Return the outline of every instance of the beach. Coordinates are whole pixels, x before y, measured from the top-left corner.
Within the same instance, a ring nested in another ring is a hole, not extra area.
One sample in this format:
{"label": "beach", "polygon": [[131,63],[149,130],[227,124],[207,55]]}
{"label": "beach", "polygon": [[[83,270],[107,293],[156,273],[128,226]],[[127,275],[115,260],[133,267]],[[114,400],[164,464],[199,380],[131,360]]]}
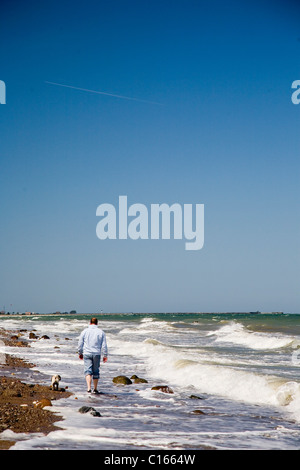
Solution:
{"label": "beach", "polygon": [[[50,432],[60,428],[54,424],[63,418],[48,410],[51,405],[53,400],[72,395],[64,390],[53,391],[49,386],[33,383],[26,383],[19,378],[15,378],[16,374],[25,377],[25,372],[31,369],[35,365],[25,361],[20,357],[5,354],[5,360],[2,360],[0,366],[0,434],[9,429],[13,433],[42,433],[46,435]],[[24,332],[17,331],[13,332],[0,329],[0,339],[7,347],[20,347],[18,348],[30,347],[29,343],[24,339]],[[15,444],[16,440],[0,439],[0,450],[6,450]]]}
{"label": "beach", "polygon": [[[11,390],[8,400],[10,413],[0,429],[0,442],[11,450],[89,450],[135,451],[140,450],[170,451],[256,449],[292,450],[299,449],[300,429],[300,385],[297,352],[300,345],[300,316],[295,314],[170,314],[98,314],[99,327],[106,331],[108,346],[108,362],[101,365],[99,387],[101,394],[97,396],[87,395],[82,362],[78,357],[77,346],[80,333],[89,323],[91,314],[57,315],[6,316],[1,318],[2,334],[6,343],[0,352],[5,353],[6,363],[0,366],[1,390]],[[20,417],[26,407],[34,413],[43,411],[44,418],[37,427],[31,427],[28,413],[28,429],[21,417],[17,425],[14,421],[14,413],[18,404]],[[51,376],[57,373],[61,375],[60,385],[64,392],[50,391]],[[41,399],[43,394],[52,404],[37,412],[32,403]],[[118,376],[127,377],[126,385],[116,382]],[[21,396],[13,396],[16,390]]]}

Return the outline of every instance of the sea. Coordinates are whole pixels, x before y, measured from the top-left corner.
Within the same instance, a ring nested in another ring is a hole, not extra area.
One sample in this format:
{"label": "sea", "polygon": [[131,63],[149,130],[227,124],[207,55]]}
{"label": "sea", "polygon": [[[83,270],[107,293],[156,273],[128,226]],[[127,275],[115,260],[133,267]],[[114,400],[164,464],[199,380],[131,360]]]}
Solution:
{"label": "sea", "polygon": [[[30,347],[1,347],[0,353],[5,352],[35,364],[34,368],[15,371],[15,377],[29,383],[51,384],[51,376],[58,373],[61,377],[60,386],[73,393],[71,397],[52,401],[52,406],[47,408],[63,418],[55,424],[61,428],[46,435],[39,433],[14,433],[8,429],[0,435],[0,439],[11,439],[17,441],[10,450],[162,450],[166,451],[213,450],[296,450],[300,448],[300,314],[224,313],[152,313],[105,314],[69,314],[5,315],[0,320],[0,326],[8,330],[26,330],[22,335],[30,343]],[[78,358],[77,347],[80,332],[88,326],[91,315],[98,318],[98,327],[106,332],[109,353],[108,362],[101,363],[100,396],[87,394],[82,361]],[[148,382],[117,386],[112,379],[118,375],[137,376]],[[83,406],[90,407],[99,412],[101,416],[78,412]],[[169,393],[151,388],[156,386],[165,386]],[[40,339],[27,339],[32,330]],[[41,339],[45,334],[50,339]]]}

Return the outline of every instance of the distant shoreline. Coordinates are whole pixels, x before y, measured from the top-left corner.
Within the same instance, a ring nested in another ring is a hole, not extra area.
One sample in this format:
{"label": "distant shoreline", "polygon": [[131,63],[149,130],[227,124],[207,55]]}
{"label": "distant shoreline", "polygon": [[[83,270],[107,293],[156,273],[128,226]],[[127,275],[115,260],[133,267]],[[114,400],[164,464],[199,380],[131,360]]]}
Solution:
{"label": "distant shoreline", "polygon": [[0,317],[14,317],[43,316],[90,316],[88,315],[95,316],[123,315],[133,316],[134,315],[259,315],[296,315],[300,313],[296,312],[286,312],[280,311],[268,312],[252,311],[220,312],[175,312],[169,311],[171,312],[100,312],[96,313],[82,312],[71,313],[67,312],[51,312],[43,313],[39,312],[15,313],[0,313]]}

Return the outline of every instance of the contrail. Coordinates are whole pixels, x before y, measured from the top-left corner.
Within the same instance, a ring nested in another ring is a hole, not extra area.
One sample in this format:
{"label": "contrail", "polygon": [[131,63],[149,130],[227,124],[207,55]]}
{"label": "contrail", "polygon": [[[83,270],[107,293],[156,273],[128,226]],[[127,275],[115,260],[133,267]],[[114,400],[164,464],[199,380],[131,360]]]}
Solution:
{"label": "contrail", "polygon": [[151,104],[160,105],[162,106],[162,104],[157,102],[149,101],[136,98],[129,97],[105,92],[88,89],[76,87],[74,86],[61,84],[55,82],[45,81],[45,83],[63,87],[74,89],[78,90],[92,93],[97,94],[105,95],[117,98],[135,101]]}

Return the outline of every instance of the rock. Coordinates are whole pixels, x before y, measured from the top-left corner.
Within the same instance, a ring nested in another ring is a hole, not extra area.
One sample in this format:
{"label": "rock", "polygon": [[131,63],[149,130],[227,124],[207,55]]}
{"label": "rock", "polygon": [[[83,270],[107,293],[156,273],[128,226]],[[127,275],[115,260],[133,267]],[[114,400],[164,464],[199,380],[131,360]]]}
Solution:
{"label": "rock", "polygon": [[29,334],[29,339],[38,339],[38,337],[35,333],[31,332]]}
{"label": "rock", "polygon": [[41,339],[50,339],[49,336],[45,335],[41,336]]}
{"label": "rock", "polygon": [[193,399],[198,399],[202,400],[203,398],[196,395],[190,395],[190,397],[188,398]]}
{"label": "rock", "polygon": [[172,394],[174,393],[172,389],[169,387],[165,385],[158,385],[160,386],[155,386],[151,388],[151,390],[158,391],[160,391],[164,393],[168,393]]}
{"label": "rock", "polygon": [[92,416],[101,417],[101,416],[100,412],[96,411],[93,407],[83,406],[78,410],[78,411],[83,414],[90,412],[90,413]]}
{"label": "rock", "polygon": [[88,412],[93,409],[92,407],[84,406],[82,406],[78,411],[83,414]]}
{"label": "rock", "polygon": [[197,410],[193,410],[192,413],[195,414],[204,415],[205,414],[202,410],[196,409]]}
{"label": "rock", "polygon": [[118,384],[127,385],[132,384],[132,382],[128,377],[121,375],[122,376],[117,376],[113,378],[113,383]]}
{"label": "rock", "polygon": [[16,346],[21,347],[27,347],[27,343],[23,341],[17,341],[16,344]]}
{"label": "rock", "polygon": [[145,379],[137,377],[139,376],[134,375],[129,379],[134,380],[134,383],[147,383],[149,382]]}
{"label": "rock", "polygon": [[52,406],[52,404],[50,400],[46,398],[44,398],[39,401],[35,403],[35,407],[38,408],[44,408],[46,406]]}

